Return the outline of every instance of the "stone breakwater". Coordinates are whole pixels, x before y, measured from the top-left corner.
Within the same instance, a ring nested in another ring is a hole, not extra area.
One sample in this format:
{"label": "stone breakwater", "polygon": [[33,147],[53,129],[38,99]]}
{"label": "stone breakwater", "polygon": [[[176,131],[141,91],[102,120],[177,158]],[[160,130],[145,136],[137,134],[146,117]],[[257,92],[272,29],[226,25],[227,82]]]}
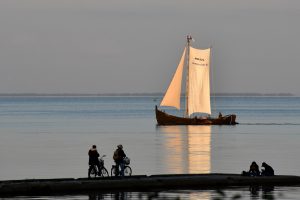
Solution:
{"label": "stone breakwater", "polygon": [[300,185],[300,177],[296,176],[278,175],[270,177],[248,177],[237,174],[176,174],[172,175],[153,175],[149,176],[143,175],[127,177],[111,177],[91,179],[83,178],[39,179],[12,180],[0,181],[0,196],[36,195],[64,194],[77,193],[84,193],[90,191],[104,192],[111,191],[143,191],[169,189],[200,189],[233,186],[269,185],[278,186]]}

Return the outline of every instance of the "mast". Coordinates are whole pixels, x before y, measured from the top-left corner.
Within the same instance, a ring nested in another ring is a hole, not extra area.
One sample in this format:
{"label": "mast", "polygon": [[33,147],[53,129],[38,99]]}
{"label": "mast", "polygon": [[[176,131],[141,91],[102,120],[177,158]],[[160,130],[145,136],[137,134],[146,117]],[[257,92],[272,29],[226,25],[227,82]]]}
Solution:
{"label": "mast", "polygon": [[188,95],[189,87],[189,64],[190,48],[190,42],[192,39],[191,35],[187,35],[187,67],[186,82],[186,104],[185,117],[189,117],[188,114],[188,101],[189,93]]}

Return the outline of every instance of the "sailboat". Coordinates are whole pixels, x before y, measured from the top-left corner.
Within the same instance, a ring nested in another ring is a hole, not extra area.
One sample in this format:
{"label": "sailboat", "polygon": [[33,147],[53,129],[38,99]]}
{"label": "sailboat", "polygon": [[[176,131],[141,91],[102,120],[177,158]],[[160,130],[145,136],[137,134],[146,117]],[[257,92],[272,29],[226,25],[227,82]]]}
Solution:
{"label": "sailboat", "polygon": [[[192,47],[191,44],[192,37],[188,35],[187,38],[187,44],[184,50],[178,66],[169,86],[159,106],[167,106],[176,108],[180,110],[181,87],[184,68],[186,65],[186,96],[185,115],[181,117],[169,114],[164,111],[158,109],[158,106],[155,106],[156,117],[158,125],[233,125],[237,124],[236,119],[236,115],[233,114],[222,116],[221,112],[217,118],[211,118],[210,81],[210,60],[211,48],[205,49],[197,49]],[[203,113],[207,115],[205,116],[198,117],[193,115],[195,113]]]}

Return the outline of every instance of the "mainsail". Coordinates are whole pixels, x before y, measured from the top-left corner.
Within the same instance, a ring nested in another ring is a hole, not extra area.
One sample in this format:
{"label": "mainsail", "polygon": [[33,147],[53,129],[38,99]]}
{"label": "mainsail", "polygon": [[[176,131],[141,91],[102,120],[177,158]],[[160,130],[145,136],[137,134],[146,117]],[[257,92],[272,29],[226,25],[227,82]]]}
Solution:
{"label": "mainsail", "polygon": [[170,106],[180,109],[180,104],[181,88],[182,76],[184,64],[186,48],[185,48],[183,52],[182,56],[176,71],[171,82],[163,99],[160,105],[161,106]]}
{"label": "mainsail", "polygon": [[[188,93],[187,91],[188,99],[188,115],[198,112],[204,113],[211,114],[210,99],[210,81],[209,77],[210,55],[210,49],[196,49],[189,46],[189,52],[188,87]],[[182,76],[183,72],[186,49],[185,48],[183,53],[179,64],[171,82],[163,99],[160,106],[171,106],[180,109],[180,100],[181,90]]]}
{"label": "mainsail", "polygon": [[204,113],[211,114],[210,95],[210,80],[209,76],[210,60],[210,49],[197,49],[190,47],[189,65],[189,69],[188,71],[189,75],[188,82],[189,80],[188,87],[188,115],[198,112]]}

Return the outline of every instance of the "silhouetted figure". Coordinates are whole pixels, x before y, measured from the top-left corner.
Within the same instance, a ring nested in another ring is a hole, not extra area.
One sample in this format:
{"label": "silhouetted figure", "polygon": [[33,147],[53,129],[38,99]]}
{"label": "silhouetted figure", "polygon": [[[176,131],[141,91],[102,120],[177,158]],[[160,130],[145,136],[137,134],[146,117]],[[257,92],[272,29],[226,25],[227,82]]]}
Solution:
{"label": "silhouetted figure", "polygon": [[99,172],[100,170],[100,165],[98,157],[99,157],[99,153],[98,153],[96,145],[93,145],[91,149],[90,149],[88,153],[89,157],[89,165],[88,176],[90,179],[90,174],[92,169],[96,166],[97,166]]}
{"label": "silhouetted figure", "polygon": [[253,161],[250,166],[249,172],[250,176],[259,176],[260,174],[259,167],[255,161]]}
{"label": "silhouetted figure", "polygon": [[218,117],[221,118],[222,118],[222,113],[220,111]]}
{"label": "silhouetted figure", "polygon": [[124,168],[125,164],[124,163],[124,159],[126,156],[126,155],[123,150],[123,146],[121,144],[117,146],[117,148],[114,153],[113,158],[116,164],[116,174],[114,175],[118,176],[119,174],[119,168],[121,168],[120,175],[123,176],[124,176]]}
{"label": "silhouetted figure", "polygon": [[248,172],[244,171],[242,173],[243,176],[259,176],[260,174],[259,167],[255,161],[253,161],[250,166],[250,168]]}
{"label": "silhouetted figure", "polygon": [[262,167],[264,167],[264,169],[262,171],[261,175],[264,176],[274,176],[274,171],[272,167],[264,162],[262,163]]}

